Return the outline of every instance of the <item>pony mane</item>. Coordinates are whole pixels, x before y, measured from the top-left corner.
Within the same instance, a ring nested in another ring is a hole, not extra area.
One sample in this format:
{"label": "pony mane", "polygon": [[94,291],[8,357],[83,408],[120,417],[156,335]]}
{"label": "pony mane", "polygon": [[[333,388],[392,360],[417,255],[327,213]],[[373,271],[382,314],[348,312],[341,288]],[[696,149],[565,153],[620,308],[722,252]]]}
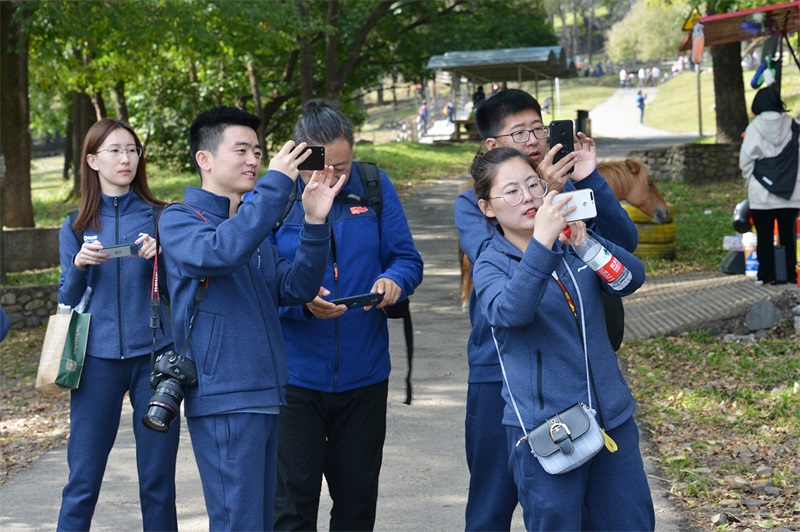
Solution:
{"label": "pony mane", "polygon": [[638,159],[634,158],[629,158],[624,160],[598,162],[597,165],[598,172],[603,176],[618,199],[625,199],[629,190],[638,181],[644,182],[648,179],[649,173],[646,166]]}

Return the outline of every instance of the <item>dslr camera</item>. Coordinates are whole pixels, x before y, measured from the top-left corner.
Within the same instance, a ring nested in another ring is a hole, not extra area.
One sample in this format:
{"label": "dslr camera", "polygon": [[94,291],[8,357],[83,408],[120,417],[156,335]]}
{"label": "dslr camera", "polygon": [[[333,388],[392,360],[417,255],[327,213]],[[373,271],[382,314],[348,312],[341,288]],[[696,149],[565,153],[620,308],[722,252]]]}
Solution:
{"label": "dslr camera", "polygon": [[197,373],[195,363],[173,351],[167,351],[157,356],[155,361],[150,379],[150,386],[156,390],[148,404],[148,410],[142,421],[146,427],[155,431],[164,433],[169,431],[172,422],[179,412],[180,405],[185,395],[185,389],[197,384]]}

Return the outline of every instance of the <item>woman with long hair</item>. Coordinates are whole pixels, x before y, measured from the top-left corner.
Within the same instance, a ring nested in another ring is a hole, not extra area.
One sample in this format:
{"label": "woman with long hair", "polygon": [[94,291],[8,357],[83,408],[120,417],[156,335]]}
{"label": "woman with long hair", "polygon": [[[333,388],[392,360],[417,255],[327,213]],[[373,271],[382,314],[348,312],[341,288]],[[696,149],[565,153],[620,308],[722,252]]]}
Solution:
{"label": "woman with long hair", "polygon": [[[75,308],[86,294],[90,298],[85,311],[92,315],[85,361],[79,387],[71,392],[68,452],[69,478],[63,491],[58,530],[89,530],[98,498],[106,464],[118,430],[124,396],[128,392],[134,413],[133,422],[144,530],[178,530],[175,503],[175,468],[179,439],[179,420],[174,421],[171,432],[163,434],[148,430],[142,422],[153,392],[150,385],[151,353],[160,354],[173,348],[169,317],[162,307],[158,327],[151,330],[150,291],[154,257],[156,253],[154,214],[164,203],[153,195],[148,187],[142,143],[134,131],[126,122],[106,118],[95,123],[87,132],[82,151],[81,182],[81,205],[76,217],[68,216],[59,233],[61,272],[58,296],[59,303]],[[130,245],[137,253],[115,259],[103,250],[119,245]]]}

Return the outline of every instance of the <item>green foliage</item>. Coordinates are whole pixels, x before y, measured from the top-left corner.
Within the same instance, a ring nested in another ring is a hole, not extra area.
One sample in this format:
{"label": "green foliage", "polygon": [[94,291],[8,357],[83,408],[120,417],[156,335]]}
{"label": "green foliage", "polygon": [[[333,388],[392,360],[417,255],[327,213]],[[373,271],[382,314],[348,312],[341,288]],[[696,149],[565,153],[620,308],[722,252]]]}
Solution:
{"label": "green foliage", "polygon": [[[425,70],[428,56],[456,49],[477,49],[556,44],[556,39],[545,21],[541,0],[511,0],[500,2],[469,0],[400,0],[391,4],[380,0],[344,0],[336,5],[323,0],[301,2],[184,0],[40,1],[32,22],[30,59],[33,125],[39,134],[63,132],[72,108],[65,96],[75,92],[98,95],[106,102],[107,114],[115,117],[113,89],[122,89],[127,100],[130,122],[147,144],[151,161],[176,172],[192,168],[186,144],[187,128],[199,111],[218,105],[232,105],[256,112],[256,98],[260,98],[268,150],[291,137],[292,128],[300,112],[302,72],[307,72],[312,96],[341,99],[345,110],[358,124],[363,117],[356,108],[358,92],[376,86],[383,77],[416,81],[433,74]],[[310,64],[299,60],[303,48],[311,52]],[[327,18],[338,5],[338,17]]]}
{"label": "green foliage", "polygon": [[673,58],[677,55],[676,48],[686,34],[681,29],[685,16],[682,5],[677,3],[663,6],[651,5],[645,0],[637,0],[623,20],[614,25],[608,33],[608,41],[606,51],[610,58],[615,61],[621,61],[633,59],[640,61],[659,61],[666,58]]}

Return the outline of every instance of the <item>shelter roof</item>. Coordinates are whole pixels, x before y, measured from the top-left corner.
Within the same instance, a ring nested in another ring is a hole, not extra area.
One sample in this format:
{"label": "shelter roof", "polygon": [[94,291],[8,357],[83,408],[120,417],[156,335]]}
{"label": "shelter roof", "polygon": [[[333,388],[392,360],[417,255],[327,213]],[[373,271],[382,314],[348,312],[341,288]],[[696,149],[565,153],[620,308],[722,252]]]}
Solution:
{"label": "shelter roof", "polygon": [[[703,25],[704,40],[707,47],[754,39],[761,36],[780,35],[788,35],[797,31],[800,27],[800,0],[791,2],[765,6],[733,12],[702,16],[697,22]],[[687,51],[692,49],[692,37],[690,31],[679,46],[679,51]]]}
{"label": "shelter roof", "polygon": [[454,51],[431,57],[427,65],[429,69],[445,70],[472,80],[484,82],[523,81],[532,81],[544,79],[573,77],[578,75],[575,65],[567,58],[563,48],[559,46],[533,47],[500,49],[473,51]]}

